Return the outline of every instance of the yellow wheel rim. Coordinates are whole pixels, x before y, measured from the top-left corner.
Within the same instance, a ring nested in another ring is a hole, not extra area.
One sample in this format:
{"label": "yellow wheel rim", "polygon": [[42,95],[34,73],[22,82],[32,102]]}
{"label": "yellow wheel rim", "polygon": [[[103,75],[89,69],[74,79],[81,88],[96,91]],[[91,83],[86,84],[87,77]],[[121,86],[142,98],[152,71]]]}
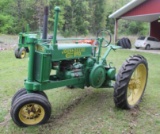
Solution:
{"label": "yellow wheel rim", "polygon": [[145,88],[146,81],[147,77],[147,69],[145,65],[143,64],[139,64],[134,71],[129,82],[127,93],[127,96],[128,104],[132,106],[136,105],[139,101],[142,95]]}
{"label": "yellow wheel rim", "polygon": [[20,56],[22,57],[20,58],[24,58],[26,54],[26,51],[24,50],[22,51]]}
{"label": "yellow wheel rim", "polygon": [[41,105],[33,103],[29,103],[31,104],[27,104],[22,107],[19,112],[19,117],[22,122],[27,125],[35,125],[41,122],[43,119],[45,115],[45,111],[43,107]]}

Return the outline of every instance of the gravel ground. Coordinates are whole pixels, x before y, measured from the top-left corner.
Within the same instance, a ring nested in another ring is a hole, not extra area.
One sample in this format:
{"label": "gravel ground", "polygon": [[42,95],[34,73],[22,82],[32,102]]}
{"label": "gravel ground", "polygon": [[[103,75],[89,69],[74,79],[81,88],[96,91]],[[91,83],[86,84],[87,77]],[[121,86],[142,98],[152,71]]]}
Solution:
{"label": "gravel ground", "polygon": [[151,49],[152,50],[139,49],[132,48],[131,51],[136,51],[149,53],[160,54],[160,49],[153,49],[155,50]]}
{"label": "gravel ground", "polygon": [[[6,35],[0,34],[0,51],[11,49],[13,49],[17,46],[18,40],[18,36],[16,35]],[[132,48],[131,51],[136,51],[149,53],[160,54],[160,49],[152,50],[154,49],[148,50],[142,49],[138,49]]]}
{"label": "gravel ground", "polygon": [[4,50],[15,49],[13,48],[17,45],[18,41],[18,36],[16,35],[8,35],[0,34],[0,51]]}

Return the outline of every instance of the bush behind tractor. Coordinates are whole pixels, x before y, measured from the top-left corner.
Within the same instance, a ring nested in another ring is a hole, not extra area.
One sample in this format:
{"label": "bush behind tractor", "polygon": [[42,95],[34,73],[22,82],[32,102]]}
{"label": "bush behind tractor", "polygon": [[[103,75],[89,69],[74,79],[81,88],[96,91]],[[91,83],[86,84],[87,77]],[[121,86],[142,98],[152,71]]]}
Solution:
{"label": "bush behind tractor", "polygon": [[[81,88],[83,89],[90,86],[94,88],[107,88],[114,87],[114,99],[115,105],[119,108],[125,109],[129,109],[133,108],[138,105],[144,93],[147,81],[148,75],[148,65],[147,61],[143,56],[139,55],[134,55],[125,61],[122,66],[117,75],[116,72],[116,68],[107,63],[106,59],[109,54],[110,50],[115,50],[121,48],[118,46],[110,44],[111,40],[111,36],[107,30],[102,30],[96,40],[98,42],[98,46],[89,44],[83,42],[79,43],[66,43],[60,44],[57,40],[57,34],[58,16],[60,11],[60,7],[55,7],[54,29],[53,34],[53,39],[50,40],[45,37],[41,39],[39,38],[38,34],[28,33],[19,33],[19,46],[16,52],[18,56],[20,51],[25,50],[22,48],[28,48],[29,55],[28,68],[28,75],[24,82],[24,88],[23,88],[16,92],[12,99],[11,106],[11,116],[15,124],[22,127],[36,125],[45,123],[49,120],[51,113],[51,105],[46,94],[45,94],[44,90],[53,89],[64,86]],[[108,48],[102,57],[101,52],[104,47]],[[106,36],[110,36],[108,41]],[[46,35],[46,30],[44,31],[45,35]]]}

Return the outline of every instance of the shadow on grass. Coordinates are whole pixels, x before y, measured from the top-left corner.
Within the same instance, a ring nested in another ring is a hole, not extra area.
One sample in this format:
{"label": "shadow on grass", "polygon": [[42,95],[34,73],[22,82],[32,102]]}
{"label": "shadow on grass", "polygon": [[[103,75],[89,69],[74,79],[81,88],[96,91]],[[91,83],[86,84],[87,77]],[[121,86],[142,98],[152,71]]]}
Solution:
{"label": "shadow on grass", "polygon": [[[76,117],[80,119],[82,115],[84,119],[86,117],[84,116],[89,116],[89,114],[93,114],[93,112],[97,112],[99,113],[97,114],[102,114],[98,112],[104,112],[105,112],[109,110],[117,110],[115,107],[113,100],[113,89],[97,89],[87,88],[89,89],[84,89],[82,94],[71,101],[65,105],[65,108],[59,108],[59,106],[54,106],[51,102],[53,108],[57,109],[53,112],[52,111],[52,115],[50,119],[47,123],[42,126],[42,128],[51,127],[50,129],[53,129],[53,126],[56,126],[60,124],[66,120],[70,118],[70,116],[78,116]],[[80,89],[68,89],[66,90],[71,90],[74,92]]]}

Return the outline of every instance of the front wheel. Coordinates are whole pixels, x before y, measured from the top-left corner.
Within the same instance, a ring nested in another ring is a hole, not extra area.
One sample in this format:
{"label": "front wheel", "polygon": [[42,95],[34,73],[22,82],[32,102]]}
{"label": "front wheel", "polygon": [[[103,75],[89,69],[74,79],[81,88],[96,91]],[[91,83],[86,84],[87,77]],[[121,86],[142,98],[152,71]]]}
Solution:
{"label": "front wheel", "polygon": [[[23,47],[22,48],[17,48],[15,49],[15,57],[18,58],[22,59],[25,58],[26,54],[27,51],[30,51],[28,50],[26,51],[26,48]],[[29,49],[27,48],[27,49]]]}
{"label": "front wheel", "polygon": [[[18,90],[14,95],[12,98],[11,105],[13,105],[16,100],[21,96],[27,94],[27,90],[25,88],[21,88],[23,89]],[[39,94],[43,96],[47,99],[48,99],[47,94],[46,96],[45,92],[41,91],[36,91],[32,92],[35,93]]]}
{"label": "front wheel", "polygon": [[30,93],[25,95],[18,97],[20,98],[16,100],[18,101],[15,101],[11,108],[11,111],[10,111],[12,119],[13,119],[14,123],[18,125],[19,126],[23,127],[35,125],[42,124],[46,122],[47,122],[50,117],[51,113],[51,106],[49,102],[44,96],[38,94],[32,93]]}
{"label": "front wheel", "polygon": [[116,80],[114,88],[114,101],[116,106],[123,109],[129,109],[133,108],[137,105],[138,105],[144,93],[147,82],[148,76],[148,65],[147,61],[143,56],[139,55],[135,55],[131,57],[122,65],[122,66],[116,78]]}
{"label": "front wheel", "polygon": [[24,57],[25,59],[26,53],[26,49],[22,47],[19,51],[19,58],[23,59]]}
{"label": "front wheel", "polygon": [[14,52],[15,52],[15,57],[18,58],[19,58],[19,48],[16,48]]}

